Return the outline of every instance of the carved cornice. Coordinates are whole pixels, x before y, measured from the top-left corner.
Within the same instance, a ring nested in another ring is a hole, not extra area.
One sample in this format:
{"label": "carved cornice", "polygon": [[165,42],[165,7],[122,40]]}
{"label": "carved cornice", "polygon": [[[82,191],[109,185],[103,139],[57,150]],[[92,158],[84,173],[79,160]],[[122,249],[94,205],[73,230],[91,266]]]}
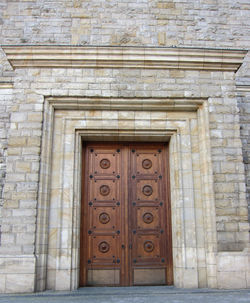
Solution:
{"label": "carved cornice", "polygon": [[247,52],[243,50],[230,50],[191,48],[166,48],[114,47],[62,46],[2,46],[4,51],[13,68],[29,68],[33,67],[40,68],[132,68],[155,69],[182,69],[197,70],[220,71],[230,71],[235,72],[240,67]]}

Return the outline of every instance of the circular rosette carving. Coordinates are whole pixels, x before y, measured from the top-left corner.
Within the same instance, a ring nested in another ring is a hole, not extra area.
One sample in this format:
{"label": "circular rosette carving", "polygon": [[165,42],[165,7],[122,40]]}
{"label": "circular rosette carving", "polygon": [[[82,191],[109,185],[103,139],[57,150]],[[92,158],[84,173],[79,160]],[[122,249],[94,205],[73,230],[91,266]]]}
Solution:
{"label": "circular rosette carving", "polygon": [[144,223],[148,224],[152,223],[154,218],[152,214],[150,213],[146,213],[143,215],[143,219]]}
{"label": "circular rosette carving", "polygon": [[102,185],[100,188],[100,193],[102,196],[106,196],[109,195],[110,191],[110,189],[108,185]]}
{"label": "circular rosette carving", "polygon": [[152,241],[145,241],[144,244],[144,250],[149,253],[153,251],[154,249],[154,245]]}
{"label": "circular rosette carving", "polygon": [[100,252],[102,253],[106,253],[110,250],[110,246],[106,241],[102,241],[98,246]]}
{"label": "circular rosette carving", "polygon": [[142,167],[145,169],[150,169],[152,166],[152,161],[149,159],[144,159],[142,162]]}
{"label": "circular rosette carving", "polygon": [[149,185],[145,185],[142,190],[142,191],[144,195],[148,196],[152,195],[153,191],[152,187]]}
{"label": "circular rosette carving", "polygon": [[105,224],[107,224],[110,220],[110,216],[106,213],[104,212],[100,214],[99,219],[100,223]]}
{"label": "circular rosette carving", "polygon": [[101,160],[100,163],[100,167],[103,169],[108,169],[110,166],[110,160],[109,160],[105,158]]}

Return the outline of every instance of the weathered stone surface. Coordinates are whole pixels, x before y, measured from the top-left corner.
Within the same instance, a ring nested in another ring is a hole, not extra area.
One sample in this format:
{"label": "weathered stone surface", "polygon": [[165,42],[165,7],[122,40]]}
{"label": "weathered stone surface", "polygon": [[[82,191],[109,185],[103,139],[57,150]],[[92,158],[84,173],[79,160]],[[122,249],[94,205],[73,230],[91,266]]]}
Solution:
{"label": "weathered stone surface", "polygon": [[[82,60],[80,68],[73,68],[73,60],[67,59],[61,67],[47,50],[46,67],[32,66],[34,50],[29,53],[29,64],[24,68],[13,69],[1,48],[0,59],[0,269],[0,292],[32,292],[36,286],[41,291],[46,284],[55,289],[78,288],[78,233],[77,228],[79,222],[71,215],[81,197],[75,187],[80,177],[80,150],[75,139],[75,130],[83,130],[85,138],[104,138],[108,135],[110,140],[121,140],[125,135],[132,140],[163,140],[167,135],[170,139],[171,194],[173,219],[173,249],[175,268],[175,285],[181,287],[200,287],[243,288],[250,287],[249,250],[247,246],[249,241],[250,173],[250,87],[250,55],[246,55],[243,64],[235,75],[233,64],[229,64],[230,71],[222,70],[226,65],[227,51],[219,51],[223,56],[223,65],[213,67],[212,72],[205,63],[210,60],[209,67],[214,65],[209,47],[222,48],[249,48],[250,39],[249,30],[250,11],[248,0],[215,1],[211,0],[193,1],[188,0],[178,1],[113,0],[109,1],[89,0],[85,1],[71,0],[52,1],[47,0],[17,1],[3,0],[0,5],[0,43],[7,45],[77,45],[136,46],[146,53],[145,45],[157,52],[158,46],[200,47],[206,61],[200,61],[199,66],[184,68],[185,60],[176,64],[174,69],[158,66],[158,70],[152,69],[140,59],[140,68],[136,68],[137,56],[133,57],[133,48],[127,48],[135,62],[132,69],[121,55],[119,65],[98,68],[98,63],[108,62],[112,47],[107,54],[104,61],[95,62],[93,68],[85,68]],[[12,65],[25,67],[28,55],[26,59]],[[47,282],[45,277],[48,246],[49,250]],[[195,50],[188,49],[191,59],[195,57]],[[64,197],[63,206],[59,205],[59,197]],[[155,103],[149,108],[147,103],[157,99]],[[34,253],[39,262],[36,269]],[[56,220],[49,222],[48,214]],[[50,227],[47,236],[45,231],[49,223]],[[60,56],[64,49],[58,46]],[[152,61],[157,62],[155,55]]]}

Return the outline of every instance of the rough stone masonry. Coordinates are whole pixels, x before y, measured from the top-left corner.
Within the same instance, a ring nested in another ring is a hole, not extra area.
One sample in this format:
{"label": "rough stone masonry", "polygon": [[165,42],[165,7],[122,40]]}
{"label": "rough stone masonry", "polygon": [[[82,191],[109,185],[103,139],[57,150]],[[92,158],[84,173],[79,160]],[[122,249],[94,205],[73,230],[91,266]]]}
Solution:
{"label": "rough stone masonry", "polygon": [[81,196],[80,181],[81,177],[80,144],[81,140],[98,140],[98,133],[102,132],[107,141],[125,140],[125,135],[132,140],[157,141],[168,137],[170,148],[170,172],[173,239],[174,285],[178,287],[250,288],[249,220],[250,216],[250,26],[250,0],[168,0],[58,0],[1,0],[0,8],[0,232],[0,292],[10,293],[40,291],[46,289],[75,289],[79,287],[79,244]]}

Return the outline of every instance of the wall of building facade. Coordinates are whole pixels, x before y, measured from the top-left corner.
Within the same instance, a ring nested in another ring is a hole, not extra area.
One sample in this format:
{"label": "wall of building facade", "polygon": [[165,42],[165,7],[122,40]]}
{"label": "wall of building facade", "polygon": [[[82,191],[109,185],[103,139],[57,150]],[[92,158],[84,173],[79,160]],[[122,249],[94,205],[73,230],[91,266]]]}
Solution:
{"label": "wall of building facade", "polygon": [[[112,68],[37,68],[13,69],[3,50],[0,55],[0,194],[1,232],[0,253],[2,257],[0,264],[2,272],[0,291],[5,292],[23,291],[24,286],[16,272],[26,276],[29,282],[26,291],[33,291],[35,287],[35,244],[38,240],[35,232],[37,228],[37,211],[41,165],[41,143],[43,139],[45,98],[49,96],[66,97],[70,96],[128,98],[206,98],[209,116],[209,131],[213,177],[214,198],[216,217],[217,242],[212,251],[217,254],[218,275],[210,274],[218,281],[208,285],[207,280],[200,277],[198,286],[225,287],[249,287],[250,279],[246,269],[249,263],[247,252],[249,237],[248,209],[250,185],[249,148],[250,127],[249,123],[250,111],[250,55],[246,54],[243,64],[237,72],[169,69],[160,70],[148,69]],[[166,1],[149,0],[125,1],[85,1],[77,0],[51,1],[47,0],[27,1],[4,1],[0,5],[0,44],[5,45],[92,45],[156,47],[184,47],[248,49],[250,44],[249,20],[250,16],[250,4],[248,0],[230,1],[205,0],[197,1],[180,0]],[[240,282],[236,285],[234,276],[227,273],[237,272],[237,259],[244,263],[240,272]],[[93,115],[99,119],[100,112],[94,110]],[[200,257],[203,253],[204,245],[200,245]],[[12,261],[12,265],[8,267],[8,256]]]}

